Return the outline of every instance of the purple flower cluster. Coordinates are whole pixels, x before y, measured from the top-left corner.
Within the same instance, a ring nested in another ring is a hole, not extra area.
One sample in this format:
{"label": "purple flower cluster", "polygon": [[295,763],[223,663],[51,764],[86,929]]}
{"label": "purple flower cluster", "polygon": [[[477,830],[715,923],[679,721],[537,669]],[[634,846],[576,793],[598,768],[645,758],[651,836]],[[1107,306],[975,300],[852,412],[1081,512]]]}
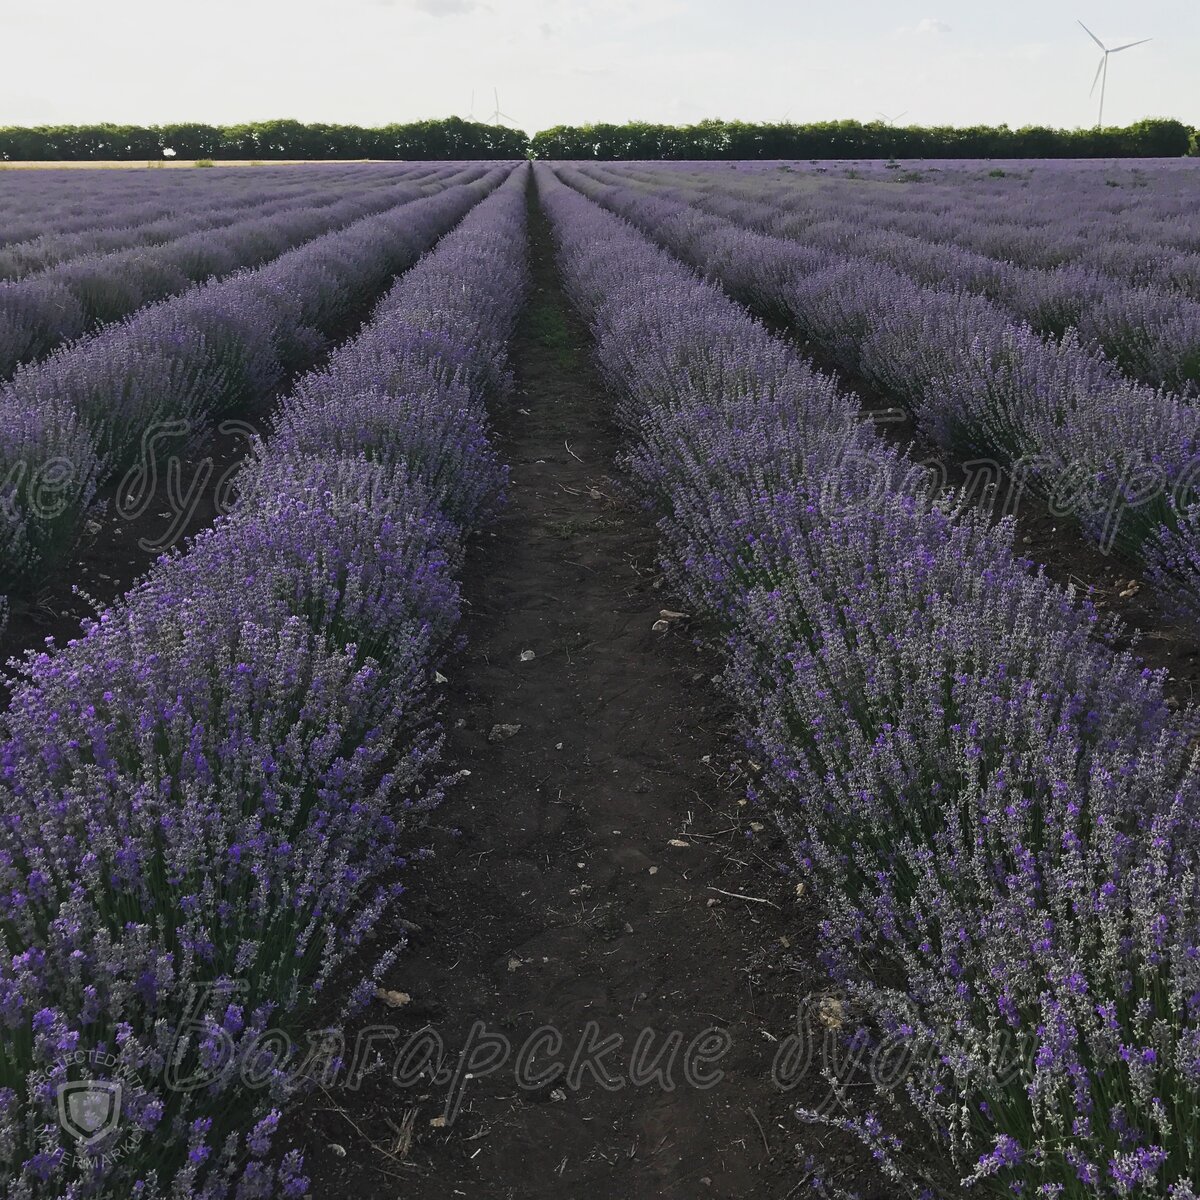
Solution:
{"label": "purple flower cluster", "polygon": [[567,181],[648,231],[654,239],[706,273],[754,310],[789,322],[839,363],[905,404],[927,436],[965,456],[1001,461],[1077,521],[1083,533],[1107,549],[1115,544],[1140,557],[1173,606],[1194,623],[1200,623],[1200,546],[1194,540],[1200,524],[1200,410],[1186,399],[1133,382],[1070,331],[1060,341],[1011,320],[984,296],[925,288],[888,265],[863,266],[844,255],[753,232],[659,194],[629,186],[604,186],[580,170],[562,169]]}
{"label": "purple flower cluster", "polygon": [[[660,512],[666,568],[689,603],[719,619],[729,657],[726,679],[763,772],[752,797],[773,807],[822,909],[822,951],[861,1041],[881,1054],[903,1050],[905,1071],[877,1071],[875,1097],[822,1117],[865,1138],[904,1193],[955,1192],[961,1184],[1002,1196],[1190,1196],[1200,1168],[1196,1118],[1200,1081],[1200,784],[1194,760],[1200,717],[1170,710],[1159,677],[1101,640],[1096,614],[1014,555],[1010,522],[995,528],[926,487],[921,470],[882,443],[848,397],[717,289],[539,166],[537,176],[569,292],[589,325],[631,443],[626,462]],[[905,1155],[911,1139],[932,1140],[943,1149],[945,1174]]]}
{"label": "purple flower cluster", "polygon": [[[368,326],[284,401],[243,477],[236,508],[182,552],[162,558],[144,581],[64,648],[27,657],[0,733],[0,1191],[25,1196],[104,1194],[212,1198],[305,1194],[298,1155],[270,1165],[279,1108],[304,1081],[278,1051],[281,1037],[299,1038],[316,999],[383,923],[396,899],[420,814],[439,799],[439,744],[430,688],[456,626],[463,533],[492,510],[505,475],[486,443],[485,397],[506,387],[505,346],[526,292],[525,169],[508,170],[505,182],[385,295]],[[97,1049],[142,1083],[129,1115],[148,1135],[130,1154],[107,1157],[128,1125],[94,1147],[84,1167],[63,1158],[54,1110],[55,1085],[66,1077],[68,1056]],[[372,951],[373,968],[352,994],[364,999],[399,948],[388,939]]]}
{"label": "purple flower cluster", "polygon": [[[132,317],[21,371],[0,390],[0,566],[0,593],[25,585],[69,546],[99,480],[135,461],[147,431],[178,427],[187,438],[220,413],[272,394],[299,370],[310,367],[336,338],[347,333],[366,298],[380,293],[394,275],[408,267],[504,177],[510,168],[477,167],[431,196],[420,198],[419,185],[402,185],[389,192],[399,203],[287,252],[267,266],[193,288],[182,295],[145,308]],[[163,436],[154,445],[165,454],[172,442]]]}

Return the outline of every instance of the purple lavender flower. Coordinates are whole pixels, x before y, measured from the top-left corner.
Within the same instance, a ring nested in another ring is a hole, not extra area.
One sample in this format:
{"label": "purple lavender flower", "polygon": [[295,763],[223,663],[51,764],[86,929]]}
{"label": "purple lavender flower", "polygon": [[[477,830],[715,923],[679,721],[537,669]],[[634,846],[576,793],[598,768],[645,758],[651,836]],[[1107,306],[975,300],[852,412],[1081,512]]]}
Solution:
{"label": "purple lavender flower", "polygon": [[[386,295],[371,324],[280,404],[274,428],[241,478],[236,508],[182,552],[162,558],[145,579],[65,646],[26,656],[0,740],[0,1002],[0,1071],[19,1084],[0,1099],[0,1184],[37,1197],[103,1187],[113,1194],[179,1194],[222,1198],[304,1194],[307,1184],[297,1152],[269,1162],[279,1109],[303,1083],[262,1039],[273,1028],[297,1036],[319,993],[341,979],[350,960],[404,894],[396,879],[414,855],[414,830],[441,795],[440,739],[429,685],[457,625],[463,534],[494,511],[504,476],[488,443],[485,400],[504,394],[506,345],[525,293],[525,170],[501,170],[509,178]],[[39,1129],[55,1127],[53,1081],[35,1088],[32,1077],[74,1050],[106,1046],[146,1087],[129,1118],[154,1135],[123,1159],[94,1158],[86,1184],[77,1167],[40,1149]],[[361,425],[337,445],[305,442],[359,386],[364,362],[394,422]],[[394,251],[402,260],[490,185],[483,182],[413,219]],[[367,237],[339,244],[348,257],[379,252]],[[351,286],[350,261],[327,266]],[[381,971],[398,950],[389,944],[378,950]],[[261,1090],[246,1093],[239,1075],[261,1080]]]}
{"label": "purple lavender flower", "polygon": [[[823,954],[848,1005],[877,1037],[901,1031],[912,1062],[900,1106],[881,1090],[881,1112],[804,1113],[861,1136],[908,1191],[919,1183],[899,1156],[908,1118],[918,1113],[964,1179],[1006,1194],[1125,1196],[1133,1186],[1185,1196],[1195,1175],[1191,1123],[1175,1115],[1195,1111],[1196,996],[1200,991],[1195,932],[1199,924],[1197,713],[1167,706],[1160,677],[1108,646],[1094,609],[1048,581],[1015,553],[1011,523],[992,526],[879,440],[856,404],[713,286],[539,166],[537,176],[569,292],[592,330],[631,445],[625,459],[660,516],[665,568],[689,603],[719,619],[728,661],[725,679],[763,772],[755,791],[772,802],[800,869],[823,901]],[[675,246],[704,246],[714,223],[686,209],[580,183]],[[724,239],[720,270],[770,292],[779,276],[751,238]],[[849,342],[869,336],[867,325],[828,309],[829,327]],[[803,270],[804,247],[782,253],[787,278]],[[846,274],[820,281],[838,296]]]}

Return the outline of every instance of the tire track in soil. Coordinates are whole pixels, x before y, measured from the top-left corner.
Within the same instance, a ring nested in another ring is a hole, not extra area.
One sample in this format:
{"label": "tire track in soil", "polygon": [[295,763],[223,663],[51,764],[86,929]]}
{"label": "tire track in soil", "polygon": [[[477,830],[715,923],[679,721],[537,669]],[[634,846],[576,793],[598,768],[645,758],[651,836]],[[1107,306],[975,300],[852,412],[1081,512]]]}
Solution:
{"label": "tire track in soil", "polygon": [[[448,671],[448,762],[472,773],[452,790],[430,835],[437,858],[414,874],[403,910],[413,939],[383,984],[412,998],[394,1011],[377,1002],[347,1033],[347,1058],[364,1025],[392,1023],[398,1039],[380,1047],[386,1066],[357,1089],[316,1092],[299,1112],[291,1142],[304,1147],[314,1195],[517,1198],[785,1197],[803,1190],[802,1144],[834,1164],[833,1177],[883,1198],[866,1152],[840,1134],[799,1124],[793,1104],[819,1102],[824,1086],[813,1080],[788,1096],[771,1081],[776,1042],[792,1029],[798,996],[824,986],[815,951],[814,918],[778,867],[787,857],[766,816],[743,806],[746,762],[732,738],[732,712],[710,680],[720,663],[694,646],[686,619],[662,635],[650,627],[672,603],[657,573],[653,518],[621,498],[613,464],[620,442],[602,383],[587,359],[587,336],[560,290],[547,226],[535,206],[530,215],[535,290],[512,348],[518,391],[493,414],[499,449],[512,468],[509,504],[496,527],[476,540],[468,557],[466,650]],[[563,1050],[538,1056],[536,1067],[569,1062],[591,1022],[623,1044],[603,1061],[625,1085],[610,1092],[585,1071],[578,1090],[554,1082],[533,1090],[519,1086],[513,1063],[467,1083],[457,1120],[439,1127],[449,1085],[399,1086],[390,1080],[395,1051],[423,1028],[435,1029],[454,1065],[477,1020],[518,1048],[543,1025],[561,1030]],[[731,1046],[718,1063],[723,1081],[707,1090],[687,1085],[678,1055],[674,1090],[629,1084],[631,1051],[641,1031],[683,1034],[683,1047],[713,1026],[728,1031]],[[520,725],[510,738],[489,740],[495,725]],[[759,898],[760,904],[720,894],[713,888]]]}

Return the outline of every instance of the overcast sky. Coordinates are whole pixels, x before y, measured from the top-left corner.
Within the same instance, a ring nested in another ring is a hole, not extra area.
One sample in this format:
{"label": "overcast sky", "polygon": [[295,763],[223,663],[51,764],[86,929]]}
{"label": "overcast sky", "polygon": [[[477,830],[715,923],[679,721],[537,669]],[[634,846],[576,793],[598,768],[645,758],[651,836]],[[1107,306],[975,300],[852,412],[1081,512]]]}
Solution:
{"label": "overcast sky", "polygon": [[1151,35],[1155,40],[1112,58],[1106,124],[1165,114],[1200,124],[1200,4],[1193,0],[1022,0],[970,5],[942,0],[859,0],[823,1],[728,0],[199,0],[0,0],[0,124],[112,121],[146,123],[191,119],[221,123],[277,117],[375,124],[458,113],[491,120],[494,88],[513,123],[531,132],[558,123],[633,118],[686,123],[708,116],[755,120],[874,119],[879,111],[917,123],[1043,123],[1066,126],[1095,123],[1095,104],[1087,96],[1100,54],[1075,22],[1080,17],[1110,46]]}

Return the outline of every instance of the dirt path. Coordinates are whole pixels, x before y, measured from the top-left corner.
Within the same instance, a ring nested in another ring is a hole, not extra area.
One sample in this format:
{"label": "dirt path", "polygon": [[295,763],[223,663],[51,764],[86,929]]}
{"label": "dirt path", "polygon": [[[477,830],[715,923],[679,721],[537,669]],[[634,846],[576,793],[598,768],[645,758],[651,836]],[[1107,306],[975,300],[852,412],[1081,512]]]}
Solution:
{"label": "dirt path", "polygon": [[[396,1029],[378,1034],[384,1069],[355,1090],[338,1088],[312,1099],[293,1140],[305,1146],[315,1196],[534,1197],[785,1197],[802,1182],[796,1143],[835,1140],[797,1123],[791,1105],[811,1091],[787,1095],[772,1082],[772,1063],[801,993],[818,986],[808,915],[779,866],[784,856],[763,816],[740,805],[747,765],[730,738],[727,710],[710,680],[717,663],[694,648],[686,620],[673,620],[666,634],[651,630],[671,601],[657,578],[652,519],[621,499],[612,464],[619,444],[602,386],[586,358],[585,337],[558,287],[545,223],[536,215],[532,228],[536,291],[513,350],[519,391],[495,420],[500,447],[514,474],[505,516],[470,554],[468,647],[448,684],[449,761],[470,771],[438,815],[444,830],[434,837],[437,859],[415,877],[405,916],[420,927],[385,985],[412,998],[397,1009],[375,1004],[367,1020]],[[436,1037],[453,1071],[468,1045],[475,1064],[509,1056],[471,1081],[390,1080],[399,1049],[419,1046]],[[638,1037],[656,1038],[644,1067],[673,1032],[681,1039],[666,1079],[633,1087]],[[613,1044],[594,1069],[570,1064],[607,1039]],[[844,1145],[836,1153],[854,1179],[863,1153]],[[449,1095],[462,1095],[457,1117],[443,1125]],[[530,1036],[549,1026],[555,1029],[530,1054]]]}

